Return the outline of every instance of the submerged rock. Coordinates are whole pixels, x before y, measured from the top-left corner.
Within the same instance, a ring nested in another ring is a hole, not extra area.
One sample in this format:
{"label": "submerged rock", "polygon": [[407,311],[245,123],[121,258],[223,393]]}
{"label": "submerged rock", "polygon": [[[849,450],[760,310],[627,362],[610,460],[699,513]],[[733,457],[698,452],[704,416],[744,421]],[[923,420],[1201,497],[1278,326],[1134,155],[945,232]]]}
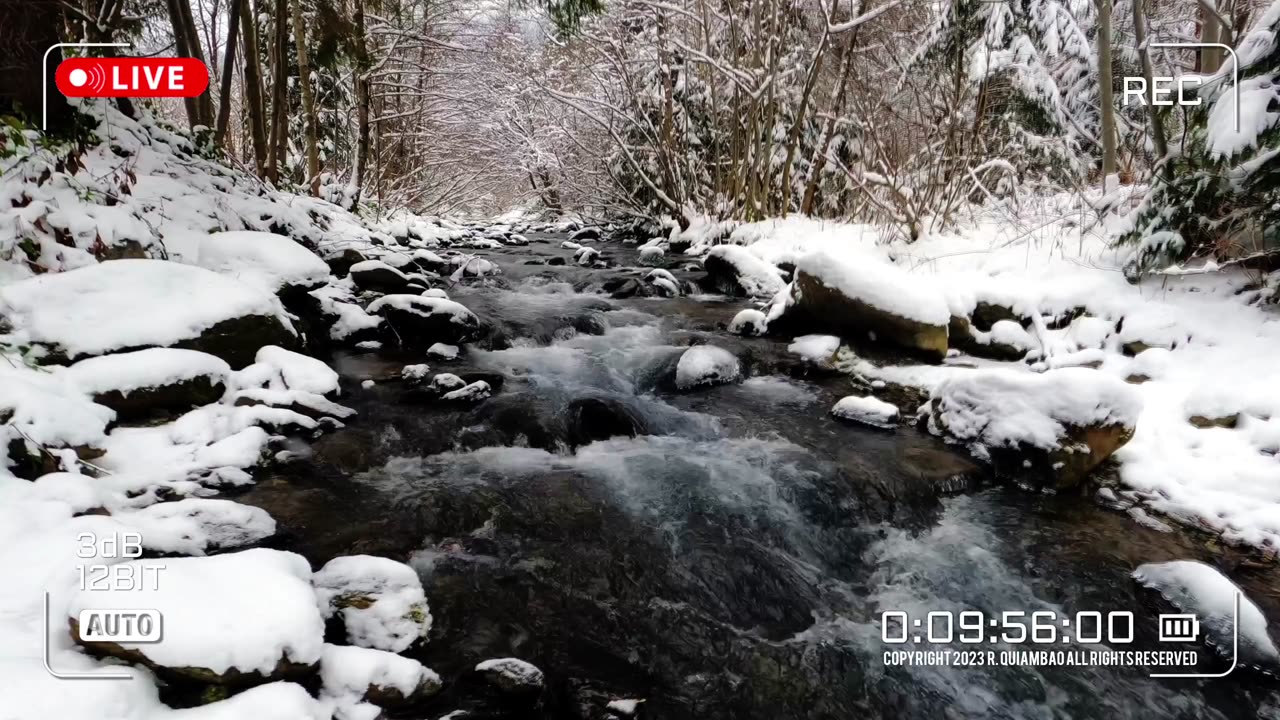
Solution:
{"label": "submerged rock", "polygon": [[619,401],[609,398],[579,398],[570,402],[566,410],[566,424],[569,443],[575,447],[619,436],[634,437],[643,433],[643,421]]}

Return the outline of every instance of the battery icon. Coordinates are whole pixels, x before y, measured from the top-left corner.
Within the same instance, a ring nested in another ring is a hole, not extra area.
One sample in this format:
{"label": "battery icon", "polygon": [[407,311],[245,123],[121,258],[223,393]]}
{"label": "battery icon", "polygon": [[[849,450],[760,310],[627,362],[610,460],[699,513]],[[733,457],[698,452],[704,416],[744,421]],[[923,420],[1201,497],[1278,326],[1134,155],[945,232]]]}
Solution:
{"label": "battery icon", "polygon": [[1197,617],[1193,614],[1160,614],[1159,619],[1159,642],[1191,642],[1197,639],[1199,628]]}

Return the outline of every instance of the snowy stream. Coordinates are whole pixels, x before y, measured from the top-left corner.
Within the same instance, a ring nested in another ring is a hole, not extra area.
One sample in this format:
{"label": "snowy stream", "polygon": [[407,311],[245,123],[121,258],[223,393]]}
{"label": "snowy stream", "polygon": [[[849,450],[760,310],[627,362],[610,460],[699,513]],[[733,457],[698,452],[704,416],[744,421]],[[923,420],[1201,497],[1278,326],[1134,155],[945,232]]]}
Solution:
{"label": "snowy stream", "polygon": [[[450,288],[449,293],[500,331],[457,361],[426,360],[434,371],[490,379],[495,396],[468,408],[417,402],[397,376],[402,365],[425,361],[419,356],[372,353],[332,357],[348,388],[344,401],[360,412],[348,428],[319,439],[307,460],[267,476],[238,500],[266,508],[281,524],[279,546],[303,553],[316,567],[339,554],[372,553],[409,561],[422,575],[436,623],[418,658],[448,678],[486,657],[520,656],[547,671],[551,691],[544,717],[574,717],[574,706],[596,696],[644,698],[648,718],[1025,718],[1280,717],[1280,683],[1249,669],[1216,681],[1150,679],[1142,668],[888,667],[886,650],[929,649],[928,642],[888,645],[882,640],[881,613],[980,610],[990,619],[1005,611],[1133,611],[1138,649],[1159,649],[1155,617],[1168,609],[1129,577],[1142,562],[1205,558],[1237,569],[1233,577],[1270,618],[1280,612],[1275,574],[1191,535],[1158,532],[1080,496],[1035,494],[988,484],[969,462],[932,438],[906,427],[887,433],[838,423],[827,412],[849,390],[849,379],[809,369],[779,341],[730,337],[722,328],[745,301],[715,296],[613,300],[595,290],[639,264],[633,250],[612,241],[598,245],[620,268],[580,269],[552,235],[549,242],[480,253],[504,268],[498,279]],[[742,359],[745,382],[681,393],[667,380],[682,349],[703,342],[722,346]],[[432,707],[467,707],[473,689],[465,680],[447,685]],[[1202,647],[1202,670],[1225,668]],[[566,266],[525,263],[550,257],[570,258]],[[683,281],[695,277],[672,261],[668,269]],[[1003,642],[982,649],[1014,650]]]}

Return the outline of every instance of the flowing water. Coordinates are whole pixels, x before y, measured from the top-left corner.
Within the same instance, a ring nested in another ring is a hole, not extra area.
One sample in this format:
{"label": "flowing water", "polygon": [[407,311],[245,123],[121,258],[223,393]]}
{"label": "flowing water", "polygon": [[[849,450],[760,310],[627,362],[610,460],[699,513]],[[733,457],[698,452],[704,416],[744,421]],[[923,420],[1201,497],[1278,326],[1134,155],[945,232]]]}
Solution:
{"label": "flowing water", "polygon": [[[429,642],[413,653],[445,677],[446,691],[404,717],[435,718],[460,707],[479,717],[600,717],[610,698],[645,698],[644,718],[1280,718],[1280,683],[1250,669],[1213,681],[1151,679],[1143,668],[887,667],[885,651],[928,647],[928,643],[885,644],[880,613],[980,610],[990,619],[1005,611],[1133,611],[1139,649],[1157,649],[1156,614],[1168,610],[1129,579],[1139,563],[1173,559],[1203,559],[1224,569],[1272,619],[1280,616],[1280,593],[1273,569],[1187,533],[1158,533],[1076,495],[1041,495],[992,486],[977,468],[934,439],[907,427],[888,433],[835,423],[825,413],[851,382],[804,365],[775,340],[729,337],[722,328],[743,303],[716,296],[615,300],[596,292],[610,278],[641,276],[633,253],[616,243],[599,244],[622,267],[606,270],[524,263],[572,254],[550,242],[484,254],[505,269],[499,278],[451,288],[450,295],[493,324],[492,336],[458,362],[429,362],[435,371],[489,379],[498,389],[490,400],[467,408],[422,402],[396,377],[401,366],[424,358],[396,353],[335,356],[359,416],[348,428],[317,441],[308,459],[262,479],[243,499],[272,511],[283,529],[279,543],[319,564],[339,554],[377,553],[410,562],[424,578],[435,621]],[[547,671],[548,691],[536,709],[495,703],[469,670],[479,659],[518,655]],[[683,348],[703,341],[721,345],[743,359],[746,382],[682,394],[671,387],[671,369]],[[1204,649],[1204,671],[1226,667]],[[678,278],[695,277],[671,263]]]}

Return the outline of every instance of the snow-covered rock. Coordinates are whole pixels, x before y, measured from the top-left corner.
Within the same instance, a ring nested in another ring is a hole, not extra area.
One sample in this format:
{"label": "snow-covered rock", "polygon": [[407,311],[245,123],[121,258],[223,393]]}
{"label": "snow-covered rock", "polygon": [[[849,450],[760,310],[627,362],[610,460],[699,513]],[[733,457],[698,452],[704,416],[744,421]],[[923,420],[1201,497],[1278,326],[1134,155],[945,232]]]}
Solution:
{"label": "snow-covered rock", "polygon": [[702,284],[709,289],[730,295],[769,298],[777,294],[786,284],[781,271],[775,266],[761,259],[746,248],[736,245],[719,245],[711,249],[703,262],[707,275]]}
{"label": "snow-covered rock", "polygon": [[767,320],[765,315],[762,311],[752,308],[748,308],[737,313],[728,325],[728,332],[738,335],[749,336],[763,336],[767,331]]}
{"label": "snow-covered rock", "polygon": [[846,396],[837,402],[831,409],[831,414],[836,418],[883,429],[891,429],[896,425],[899,415],[899,410],[895,405],[880,400],[872,396]]}
{"label": "snow-covered rock", "polygon": [[424,363],[418,364],[407,365],[402,368],[400,374],[401,378],[410,381],[420,381],[425,379],[430,373],[430,366]]}
{"label": "snow-covered rock", "polygon": [[477,402],[489,398],[493,392],[488,382],[482,380],[478,380],[458,389],[447,392],[441,398],[446,401],[463,402]]}
{"label": "snow-covered rock", "polygon": [[464,306],[451,300],[417,295],[386,295],[368,306],[368,312],[384,317],[395,333],[400,343],[406,346],[429,346],[438,342],[457,345],[477,339],[481,333],[481,323],[478,317]]}
{"label": "snow-covered rock", "polygon": [[329,325],[329,340],[356,344],[376,337],[376,330],[383,322],[382,318],[371,315],[358,305],[350,282],[328,284],[310,292],[310,296],[318,303],[321,316]]}
{"label": "snow-covered rock", "polygon": [[678,280],[668,271],[664,269],[658,268],[650,271],[644,278],[646,283],[650,285],[656,290],[658,294],[664,297],[678,297],[682,294]]}
{"label": "snow-covered rock", "polygon": [[0,311],[24,339],[49,351],[55,358],[71,360],[152,346],[195,349],[220,357],[236,369],[248,364],[259,347],[272,344],[291,345],[296,340],[295,332],[278,299],[266,290],[202,268],[159,260],[115,260],[56,274],[47,274],[0,287]]}
{"label": "snow-covered rock", "polygon": [[443,343],[433,343],[427,350],[428,356],[440,360],[453,360],[458,358],[460,351],[459,346]]}
{"label": "snow-covered rock", "polygon": [[348,273],[353,283],[361,290],[388,293],[402,293],[411,290],[414,279],[398,269],[380,260],[369,260],[352,265]]}
{"label": "snow-covered rock", "polygon": [[665,252],[663,248],[659,246],[644,246],[639,249],[639,259],[642,264],[655,264],[659,262],[663,259]]}
{"label": "snow-covered rock", "polygon": [[644,699],[627,698],[611,700],[606,706],[606,710],[618,715],[625,717],[633,717],[637,712]]}
{"label": "snow-covered rock", "polygon": [[316,596],[326,618],[335,617],[342,621],[347,639],[351,644],[361,647],[400,652],[427,635],[433,622],[418,574],[409,566],[386,558],[364,555],[336,557],[315,573],[313,580]]}
{"label": "snow-covered rock", "polygon": [[741,379],[742,373],[738,358],[725,349],[710,345],[699,345],[688,348],[680,357],[676,367],[675,381],[677,389],[684,390],[736,382]]}
{"label": "snow-covered rock", "polygon": [[24,365],[17,355],[0,354],[0,432],[0,465],[6,465],[9,471],[30,480],[59,467],[49,467],[51,459],[46,452],[63,451],[86,458],[99,455],[106,442],[106,427],[116,418],[116,413],[108,407],[95,403],[82,392],[71,392],[57,375]]}
{"label": "snow-covered rock", "polygon": [[265,510],[228,500],[207,498],[187,498],[178,501],[158,503],[135,511],[117,514],[117,519],[135,529],[142,535],[144,547],[157,552],[188,555],[204,555],[209,552],[244,547],[261,541],[276,534],[276,522]]}
{"label": "snow-covered rock", "polygon": [[[253,549],[235,553],[205,557],[165,559],[156,583],[143,582],[138,590],[102,592],[82,590],[72,596],[68,609],[73,638],[91,652],[143,663],[160,673],[208,683],[240,684],[303,676],[313,672],[322,652],[324,624],[310,584],[311,571],[306,559],[293,553],[263,549]],[[77,615],[84,609],[134,609],[138,608],[158,609],[163,618],[162,638],[154,643],[114,643],[81,641]],[[144,577],[143,566],[156,564],[149,561],[128,561],[137,577]]]}
{"label": "snow-covered rock", "polygon": [[515,658],[497,658],[483,661],[476,665],[475,670],[483,676],[485,680],[503,692],[512,693],[532,693],[541,691],[544,684],[544,673],[532,663]]}
{"label": "snow-covered rock", "polygon": [[175,232],[164,239],[171,260],[201,267],[233,277],[242,282],[249,283],[276,294],[289,287],[311,289],[325,282],[330,274],[330,268],[322,259],[289,237],[266,232],[244,231],[205,233]]}
{"label": "snow-covered rock", "polygon": [[821,367],[830,367],[833,359],[841,344],[840,338],[830,335],[815,335],[798,336],[787,348],[789,352],[796,354],[810,362]]}
{"label": "snow-covered rock", "polygon": [[455,282],[467,277],[481,277],[501,274],[501,268],[496,264],[482,257],[470,255],[458,255],[449,259],[454,268],[450,275],[451,280]]}
{"label": "snow-covered rock", "polygon": [[424,297],[438,298],[445,299],[449,299],[447,292],[445,290],[438,288],[431,288],[420,293]]}
{"label": "snow-covered rock", "polygon": [[585,227],[573,232],[570,236],[570,241],[576,241],[580,242],[584,241],[599,240],[601,236],[599,229],[594,227]]}
{"label": "snow-covered rock", "polygon": [[584,246],[577,251],[574,256],[576,263],[581,266],[585,266],[590,265],[596,261],[600,255],[599,251],[593,248]]}
{"label": "snow-covered rock", "polygon": [[945,357],[948,347],[948,327],[951,317],[949,306],[940,291],[925,278],[909,274],[893,264],[873,258],[855,259],[821,251],[801,257],[797,262],[795,280],[780,320],[789,327],[823,331],[849,339],[867,339],[891,343],[929,360],[939,361]]}
{"label": "snow-covered rock", "polygon": [[276,346],[267,346],[260,349],[255,356],[255,366],[269,368],[271,374],[268,381],[274,388],[276,379],[283,384],[283,389],[323,395],[337,393],[339,389],[339,374],[321,360]]}
{"label": "snow-covered rock", "polygon": [[460,377],[451,373],[439,373],[434,376],[428,386],[428,390],[441,395],[464,388],[468,384]]}
{"label": "snow-covered rock", "polygon": [[992,464],[997,473],[1020,482],[1057,488],[1073,487],[1132,437],[1143,402],[1131,385],[1099,371],[1082,368],[1064,368],[1039,374],[1009,370],[976,371],[958,374],[940,384],[932,394],[929,412],[929,430],[965,445],[975,457]]}
{"label": "snow-covered rock", "polygon": [[156,415],[185,411],[218,400],[224,393],[231,370],[226,361],[203,352],[171,348],[149,348],[144,350],[87,358],[63,370],[60,374],[68,383],[80,391],[92,396],[95,402],[115,410],[119,419],[130,420]]}
{"label": "snow-covered rock", "polygon": [[1240,594],[1238,625],[1239,658],[1242,663],[1273,669],[1280,664],[1280,653],[1268,632],[1266,618],[1255,603],[1233,582],[1211,566],[1195,561],[1172,561],[1140,565],[1132,574],[1137,582],[1158,592],[1182,612],[1195,614],[1205,630],[1205,640],[1226,656],[1231,657],[1236,626],[1234,622],[1236,593]]}
{"label": "snow-covered rock", "polygon": [[320,675],[322,683],[322,694],[343,701],[368,702],[382,707],[393,708],[420,701],[438,692],[443,685],[438,675],[415,660],[382,650],[325,644],[320,663]]}

